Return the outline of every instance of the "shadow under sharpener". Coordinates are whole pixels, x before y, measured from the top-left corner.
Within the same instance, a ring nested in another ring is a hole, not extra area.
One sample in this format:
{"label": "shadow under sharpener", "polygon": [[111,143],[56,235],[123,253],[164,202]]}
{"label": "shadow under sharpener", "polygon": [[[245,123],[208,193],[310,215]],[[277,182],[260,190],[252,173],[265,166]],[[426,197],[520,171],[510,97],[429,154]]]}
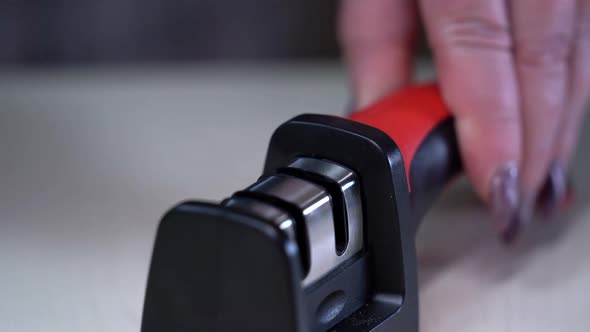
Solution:
{"label": "shadow under sharpener", "polygon": [[[290,120],[275,131],[270,142],[263,176],[257,183],[219,204],[188,202],[177,205],[164,216],[157,231],[145,300],[142,332],[169,331],[291,331],[295,332],[336,331],[418,331],[418,307],[415,248],[415,227],[401,155],[395,143],[381,131],[349,120],[324,115],[303,115]],[[336,165],[337,173],[322,173],[325,165]],[[345,179],[353,179],[355,192],[347,191]]]}

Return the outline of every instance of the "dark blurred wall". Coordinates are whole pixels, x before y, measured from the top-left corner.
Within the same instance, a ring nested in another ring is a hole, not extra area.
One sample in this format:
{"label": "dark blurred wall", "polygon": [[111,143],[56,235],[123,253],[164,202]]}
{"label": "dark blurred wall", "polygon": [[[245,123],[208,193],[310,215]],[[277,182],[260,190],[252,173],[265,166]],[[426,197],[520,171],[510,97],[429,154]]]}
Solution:
{"label": "dark blurred wall", "polygon": [[0,64],[47,64],[158,61],[176,61],[214,59],[270,59],[293,58],[321,58],[338,56],[335,34],[337,0],[305,0],[291,1],[269,0],[88,0],[1,0],[0,5]]}

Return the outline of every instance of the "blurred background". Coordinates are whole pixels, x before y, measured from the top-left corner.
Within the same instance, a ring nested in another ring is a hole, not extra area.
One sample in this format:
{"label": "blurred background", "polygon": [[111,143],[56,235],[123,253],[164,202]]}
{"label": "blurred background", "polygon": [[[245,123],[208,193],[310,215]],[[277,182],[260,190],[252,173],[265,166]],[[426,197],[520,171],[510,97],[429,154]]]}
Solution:
{"label": "blurred background", "polygon": [[271,0],[243,1],[196,0],[192,1],[140,0],[106,0],[102,1],[82,0],[25,1],[5,0],[0,3],[0,62],[6,64],[41,65],[111,63],[126,63],[151,61],[236,60],[334,58],[338,54],[335,34],[336,0],[315,1],[305,0],[290,2]]}

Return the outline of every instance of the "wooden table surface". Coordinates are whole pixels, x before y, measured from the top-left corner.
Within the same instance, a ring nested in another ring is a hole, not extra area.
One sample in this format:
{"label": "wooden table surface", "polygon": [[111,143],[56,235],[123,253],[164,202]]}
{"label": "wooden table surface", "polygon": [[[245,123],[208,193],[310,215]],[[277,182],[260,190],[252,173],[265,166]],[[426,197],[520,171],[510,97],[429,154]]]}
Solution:
{"label": "wooden table surface", "polygon": [[[170,67],[100,68],[76,68],[65,70],[0,70],[0,330],[8,332],[50,331],[71,332],[138,331],[148,265],[155,228],[162,213],[175,203],[188,198],[218,200],[254,181],[261,170],[267,142],[275,126],[302,112],[341,114],[347,101],[346,79],[339,67],[331,64],[294,64],[252,65]],[[586,171],[590,165],[590,130],[586,130],[574,168],[574,178],[579,191],[577,208],[558,220],[536,224],[519,244],[508,249],[497,242],[485,211],[464,183],[456,184],[428,215],[418,239],[422,331],[570,331],[590,331],[590,177]],[[429,69],[422,69],[421,77],[429,77]]]}

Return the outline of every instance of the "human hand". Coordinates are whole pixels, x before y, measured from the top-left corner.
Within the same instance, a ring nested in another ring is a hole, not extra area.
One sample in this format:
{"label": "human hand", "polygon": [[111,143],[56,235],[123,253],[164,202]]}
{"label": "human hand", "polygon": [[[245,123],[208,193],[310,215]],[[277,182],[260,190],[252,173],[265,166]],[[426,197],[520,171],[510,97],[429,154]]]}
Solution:
{"label": "human hand", "polygon": [[585,107],[590,95],[590,0],[444,0],[343,0],[340,12],[340,39],[350,72],[356,107],[364,107],[388,93],[411,83],[413,67],[413,46],[420,13],[432,49],[442,95],[454,116],[465,169],[476,191],[489,206],[499,233],[506,240],[513,238],[522,224],[530,220],[537,206],[550,213],[563,204],[567,192],[566,170],[573,153]]}

